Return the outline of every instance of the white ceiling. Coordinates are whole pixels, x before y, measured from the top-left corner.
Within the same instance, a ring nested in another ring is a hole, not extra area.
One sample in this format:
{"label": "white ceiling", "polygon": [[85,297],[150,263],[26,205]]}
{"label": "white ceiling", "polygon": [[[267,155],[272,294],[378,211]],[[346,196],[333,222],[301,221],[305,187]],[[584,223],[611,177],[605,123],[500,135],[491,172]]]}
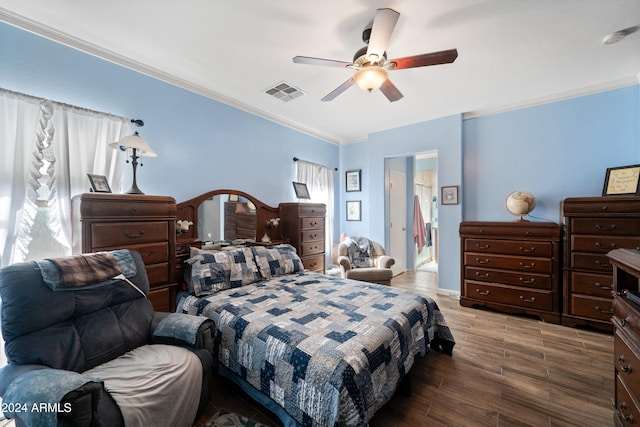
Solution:
{"label": "white ceiling", "polygon": [[[133,0],[0,0],[0,19],[109,60],[321,138],[339,144],[365,140],[371,133],[458,113],[473,116],[569,96],[638,83],[640,68],[640,32],[635,32],[619,43],[606,45],[601,42],[608,33],[640,25],[640,0],[456,0],[436,1],[414,0],[325,0],[321,1],[285,0]],[[376,8],[391,7],[401,14],[387,49],[389,59],[454,48],[460,53],[454,64],[391,71],[389,76],[405,97],[391,104],[380,92],[366,93],[354,86],[329,103],[319,100],[351,76],[352,70],[292,63],[292,57],[299,55],[349,61],[362,45],[361,32],[373,18]],[[305,95],[284,104],[263,91],[283,81],[304,91]]]}

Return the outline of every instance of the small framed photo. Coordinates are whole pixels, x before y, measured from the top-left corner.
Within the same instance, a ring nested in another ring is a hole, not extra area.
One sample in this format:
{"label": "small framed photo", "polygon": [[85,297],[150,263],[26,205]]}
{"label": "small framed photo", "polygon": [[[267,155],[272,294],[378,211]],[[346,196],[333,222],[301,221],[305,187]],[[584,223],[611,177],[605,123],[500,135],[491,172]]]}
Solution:
{"label": "small framed photo", "polygon": [[640,195],[640,187],[639,183],[640,179],[640,164],[634,165],[610,168],[607,169],[605,179],[602,196],[628,195]]}
{"label": "small framed photo", "polygon": [[361,191],[361,170],[346,171],[346,192],[356,192]]}
{"label": "small framed photo", "polygon": [[346,221],[361,221],[361,201],[346,201]]}
{"label": "small framed photo", "polygon": [[304,183],[297,182],[293,182],[293,185],[296,196],[299,199],[310,199],[310,196],[307,185]]}
{"label": "small framed photo", "polygon": [[441,205],[456,205],[459,203],[458,190],[459,186],[442,186],[441,189]]}
{"label": "small framed photo", "polygon": [[106,176],[100,175],[91,174],[87,174],[90,182],[92,192],[111,193],[111,190]]}

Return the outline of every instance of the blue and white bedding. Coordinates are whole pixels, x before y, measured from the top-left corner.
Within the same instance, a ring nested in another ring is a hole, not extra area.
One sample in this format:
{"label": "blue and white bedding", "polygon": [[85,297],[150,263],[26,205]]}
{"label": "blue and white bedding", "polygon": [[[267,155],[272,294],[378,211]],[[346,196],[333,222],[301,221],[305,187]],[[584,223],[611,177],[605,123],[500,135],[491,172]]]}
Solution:
{"label": "blue and white bedding", "polygon": [[216,323],[216,353],[220,363],[280,406],[302,426],[363,426],[390,399],[416,359],[435,348],[451,353],[454,345],[454,339],[435,301],[406,290],[323,275],[305,271],[299,271],[246,285],[222,290],[216,293],[197,297],[192,294],[180,298],[178,312],[207,316]]}

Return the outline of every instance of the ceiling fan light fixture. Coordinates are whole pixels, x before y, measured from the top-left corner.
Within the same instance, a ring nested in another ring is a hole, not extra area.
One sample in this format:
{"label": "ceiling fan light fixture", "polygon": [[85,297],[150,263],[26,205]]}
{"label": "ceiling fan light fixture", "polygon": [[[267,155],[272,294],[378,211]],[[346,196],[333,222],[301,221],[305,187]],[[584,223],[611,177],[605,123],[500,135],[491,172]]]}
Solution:
{"label": "ceiling fan light fixture", "polygon": [[388,77],[388,72],[384,68],[377,66],[369,66],[362,68],[355,73],[353,77],[354,82],[364,91],[371,92],[379,89]]}

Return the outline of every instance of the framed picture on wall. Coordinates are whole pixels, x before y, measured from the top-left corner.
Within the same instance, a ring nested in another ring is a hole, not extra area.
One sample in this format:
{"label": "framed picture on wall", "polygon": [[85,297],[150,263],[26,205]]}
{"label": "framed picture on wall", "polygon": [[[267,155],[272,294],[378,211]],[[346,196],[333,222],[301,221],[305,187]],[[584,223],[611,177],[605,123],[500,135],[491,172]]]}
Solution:
{"label": "framed picture on wall", "polygon": [[306,183],[294,182],[293,181],[293,185],[296,196],[299,199],[310,199],[310,195]]}
{"label": "framed picture on wall", "polygon": [[458,196],[458,186],[442,186],[441,189],[441,205],[456,205],[459,203]]}
{"label": "framed picture on wall", "polygon": [[361,170],[346,171],[346,192],[356,192],[361,191]]}
{"label": "framed picture on wall", "polygon": [[111,193],[111,190],[106,176],[100,175],[91,174],[87,174],[89,179],[92,192]]}
{"label": "framed picture on wall", "polygon": [[346,221],[361,221],[361,201],[346,201]]}
{"label": "framed picture on wall", "polygon": [[631,166],[626,166],[610,168],[607,169],[605,179],[602,196],[627,195],[640,195],[640,165],[629,165]]}

